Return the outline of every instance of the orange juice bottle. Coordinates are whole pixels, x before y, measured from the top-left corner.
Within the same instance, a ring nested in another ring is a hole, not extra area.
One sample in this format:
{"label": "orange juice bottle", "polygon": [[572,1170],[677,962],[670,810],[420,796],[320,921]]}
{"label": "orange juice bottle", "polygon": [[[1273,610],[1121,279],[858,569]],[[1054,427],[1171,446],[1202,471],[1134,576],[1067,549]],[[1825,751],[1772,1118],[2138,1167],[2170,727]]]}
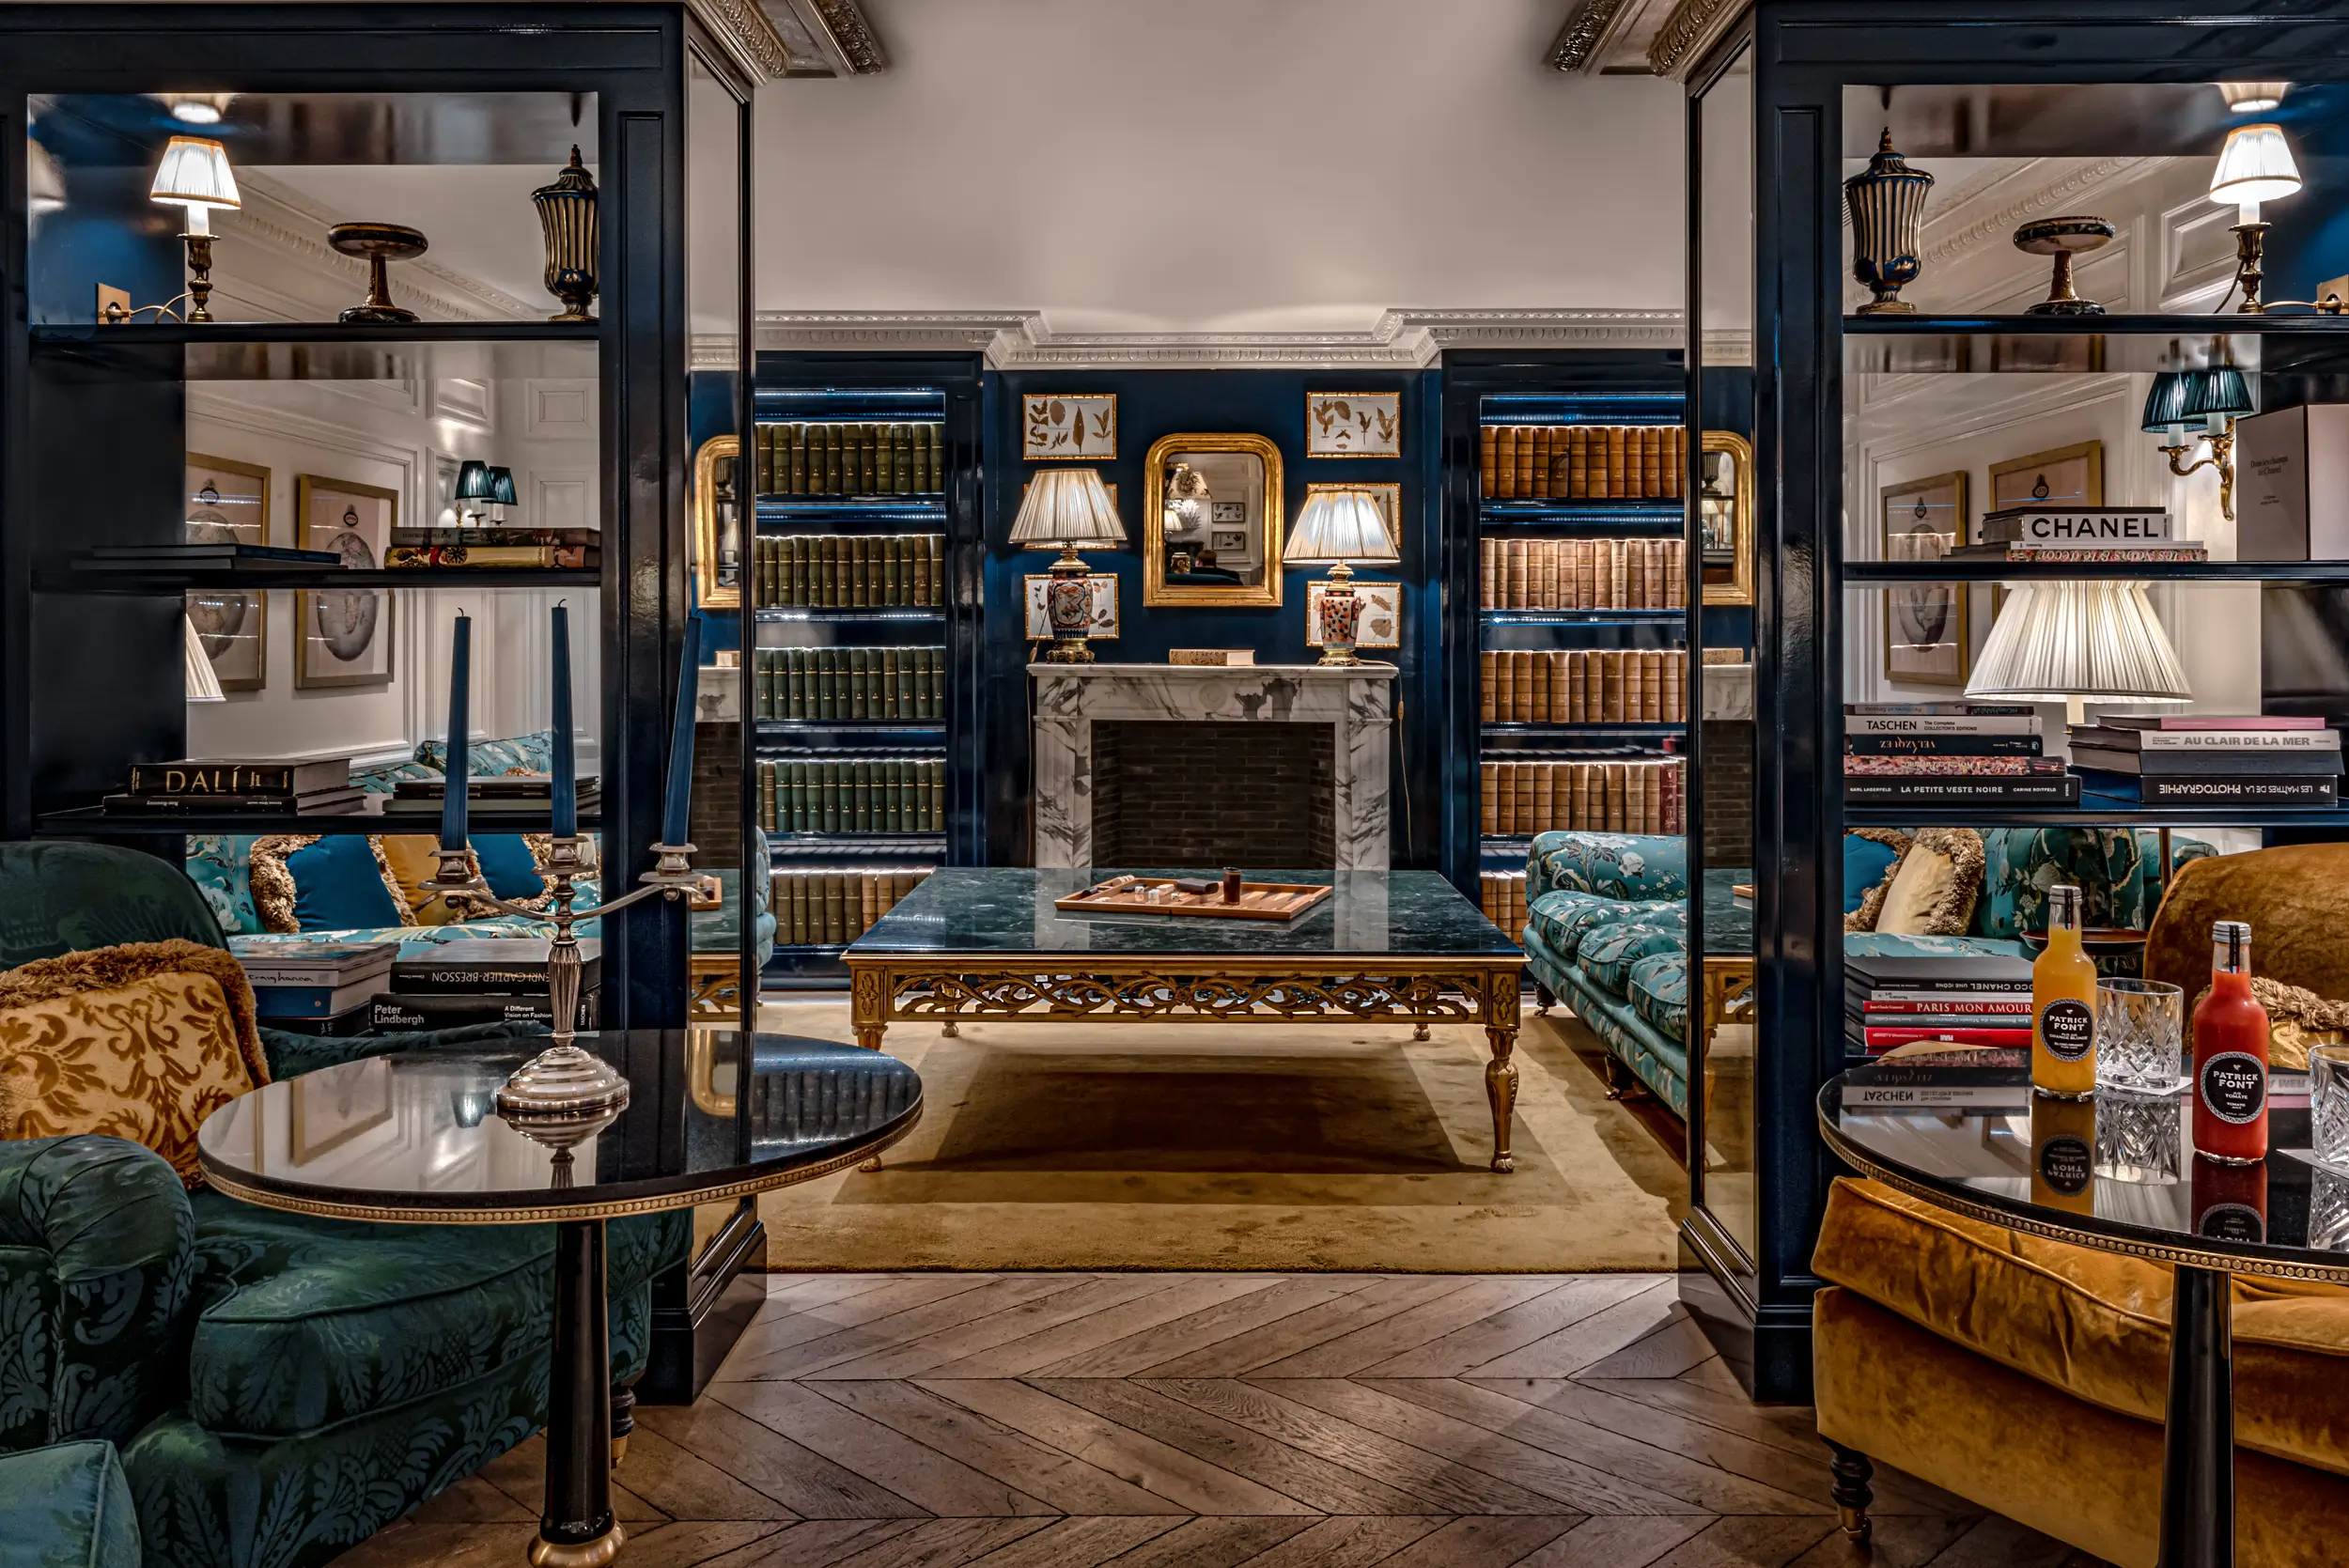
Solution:
{"label": "orange juice bottle", "polygon": [[2081,947],[2082,898],[2078,887],[2060,884],[2049,889],[2049,921],[2046,949],[2033,964],[2031,1077],[2035,1091],[2069,1099],[2092,1095],[2095,1088],[2095,1011],[2096,969]]}
{"label": "orange juice bottle", "polygon": [[2030,1111],[2033,1146],[2031,1200],[2034,1203],[2080,1214],[2094,1214],[2094,1150],[2097,1107],[2093,1100],[2035,1097]]}

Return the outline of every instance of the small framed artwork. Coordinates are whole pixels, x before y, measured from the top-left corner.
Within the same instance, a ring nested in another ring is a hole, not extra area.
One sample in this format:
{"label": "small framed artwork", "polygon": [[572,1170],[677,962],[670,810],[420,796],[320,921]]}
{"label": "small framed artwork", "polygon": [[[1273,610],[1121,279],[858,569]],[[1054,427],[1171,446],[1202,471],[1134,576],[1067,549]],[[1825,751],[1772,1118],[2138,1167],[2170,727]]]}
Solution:
{"label": "small framed artwork", "polygon": [[[388,587],[299,591],[296,595],[295,686],[301,690],[389,685],[393,677],[393,594]],[[303,473],[297,475],[297,536],[302,547],[334,552],[350,570],[374,570],[383,566],[392,530],[397,525],[399,500],[397,490]]]}
{"label": "small framed artwork", "polygon": [[[271,471],[264,467],[192,452],[185,457],[185,540],[190,543],[236,543],[261,546],[270,543]],[[260,691],[266,684],[266,595],[261,591],[207,589],[186,594],[186,613],[224,692]]]}
{"label": "small framed artwork", "polygon": [[[1904,584],[1884,591],[1886,675],[1890,680],[1913,684],[1963,687],[1969,674],[1968,598],[1965,582],[1920,582]],[[1961,471],[1886,486],[1880,493],[1883,559],[1893,562],[1938,561],[1961,541],[1968,527],[1967,474]]]}
{"label": "small framed artwork", "polygon": [[1210,503],[1210,522],[1216,524],[1245,525],[1248,520],[1247,504],[1243,502],[1215,501]]}
{"label": "small framed artwork", "polygon": [[[1363,648],[1398,648],[1401,643],[1402,584],[1394,582],[1356,580],[1352,584],[1362,604],[1360,615],[1356,646]],[[1320,604],[1330,584],[1326,579],[1307,582],[1306,624],[1309,646],[1322,647]]]}
{"label": "small framed artwork", "polygon": [[[1090,602],[1089,623],[1086,636],[1088,640],[1116,639],[1119,635],[1118,580],[1114,574],[1101,573],[1087,575]],[[1030,642],[1049,640],[1052,635],[1046,600],[1047,574],[1031,574],[1024,577],[1025,635]]]}
{"label": "small framed artwork", "polygon": [[1236,554],[1246,553],[1250,538],[1245,528],[1229,530],[1216,529],[1210,532],[1210,548],[1220,553],[1228,552]]}
{"label": "small framed artwork", "polygon": [[1307,393],[1306,457],[1396,458],[1401,458],[1401,393]]}
{"label": "small framed artwork", "polygon": [[1117,399],[1114,394],[1024,395],[1022,401],[1022,459],[1027,460],[1112,460],[1117,456]]}
{"label": "small framed artwork", "polygon": [[2075,445],[2034,454],[1990,466],[1990,512],[2036,504],[2064,506],[2098,506],[2103,505],[2102,446],[2100,441],[2090,441]]}

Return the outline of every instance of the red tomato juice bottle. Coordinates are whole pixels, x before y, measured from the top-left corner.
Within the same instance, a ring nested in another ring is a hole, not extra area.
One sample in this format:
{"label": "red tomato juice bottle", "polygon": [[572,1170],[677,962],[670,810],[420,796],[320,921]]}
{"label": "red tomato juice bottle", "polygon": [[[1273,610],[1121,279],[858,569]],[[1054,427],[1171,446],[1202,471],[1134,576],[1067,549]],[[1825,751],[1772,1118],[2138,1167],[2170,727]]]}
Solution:
{"label": "red tomato juice bottle", "polygon": [[2269,1031],[2267,1016],[2251,993],[2248,969],[2249,925],[2242,922],[2221,921],[2215,924],[2212,984],[2192,1020],[2194,1088],[2192,1140],[2198,1154],[2226,1163],[2246,1164],[2264,1160],[2268,1148],[2267,1090]]}

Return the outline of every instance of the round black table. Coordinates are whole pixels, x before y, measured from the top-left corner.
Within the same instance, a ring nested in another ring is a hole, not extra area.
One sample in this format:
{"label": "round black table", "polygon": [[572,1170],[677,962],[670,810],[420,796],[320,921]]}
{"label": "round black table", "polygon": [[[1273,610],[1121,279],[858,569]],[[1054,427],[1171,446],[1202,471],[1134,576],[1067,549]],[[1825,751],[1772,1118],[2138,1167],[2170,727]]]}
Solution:
{"label": "round black table", "polygon": [[1828,1080],[1818,1096],[1818,1122],[1827,1144],[1855,1169],[1913,1197],[1971,1219],[2047,1238],[2174,1265],[2175,1282],[2160,1529],[2162,1568],[2223,1568],[2233,1561],[2233,1483],[2230,1275],[2237,1273],[2349,1284],[2349,1174],[2311,1161],[2306,1077],[2277,1073],[2270,1085],[2270,1155],[2261,1166],[2226,1166],[2193,1154],[2190,1094],[2143,1095],[2105,1089],[2087,1104],[2033,1095],[2022,1052],[1981,1051],[1851,1069]]}
{"label": "round black table", "polygon": [[629,1078],[630,1102],[611,1124],[569,1148],[551,1148],[497,1114],[494,1094],[511,1072],[550,1042],[542,1035],[492,1046],[393,1054],[327,1068],[265,1086],[217,1110],[199,1129],[200,1163],[214,1188],[257,1205],[343,1219],[432,1224],[555,1223],[555,1287],[545,1512],[529,1560],[539,1568],[602,1568],[626,1539],[610,1503],[612,1434],[604,1220],[741,1197],[811,1179],[868,1159],[910,1132],[922,1113],[921,1081],[910,1066],[874,1050],[819,1040],[700,1028],[583,1033],[577,1040]]}

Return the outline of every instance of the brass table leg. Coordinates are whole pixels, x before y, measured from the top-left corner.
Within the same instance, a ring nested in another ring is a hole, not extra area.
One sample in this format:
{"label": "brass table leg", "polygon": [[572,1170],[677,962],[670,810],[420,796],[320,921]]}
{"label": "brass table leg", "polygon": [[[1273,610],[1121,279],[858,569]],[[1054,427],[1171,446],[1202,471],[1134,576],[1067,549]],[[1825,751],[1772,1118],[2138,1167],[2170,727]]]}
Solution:
{"label": "brass table leg", "polygon": [[852,1023],[858,1047],[878,1051],[890,1016],[890,979],[882,970],[876,968],[851,968]]}
{"label": "brass table leg", "polygon": [[1424,1020],[1415,1023],[1412,1038],[1416,1041],[1425,1041],[1431,1038],[1430,1026]]}
{"label": "brass table leg", "polygon": [[1495,1148],[1491,1170],[1504,1174],[1514,1171],[1511,1137],[1514,1108],[1520,1072],[1514,1060],[1514,1048],[1518,1027],[1520,979],[1517,970],[1486,973],[1481,988],[1480,1010],[1493,1056],[1484,1071],[1495,1126]]}

